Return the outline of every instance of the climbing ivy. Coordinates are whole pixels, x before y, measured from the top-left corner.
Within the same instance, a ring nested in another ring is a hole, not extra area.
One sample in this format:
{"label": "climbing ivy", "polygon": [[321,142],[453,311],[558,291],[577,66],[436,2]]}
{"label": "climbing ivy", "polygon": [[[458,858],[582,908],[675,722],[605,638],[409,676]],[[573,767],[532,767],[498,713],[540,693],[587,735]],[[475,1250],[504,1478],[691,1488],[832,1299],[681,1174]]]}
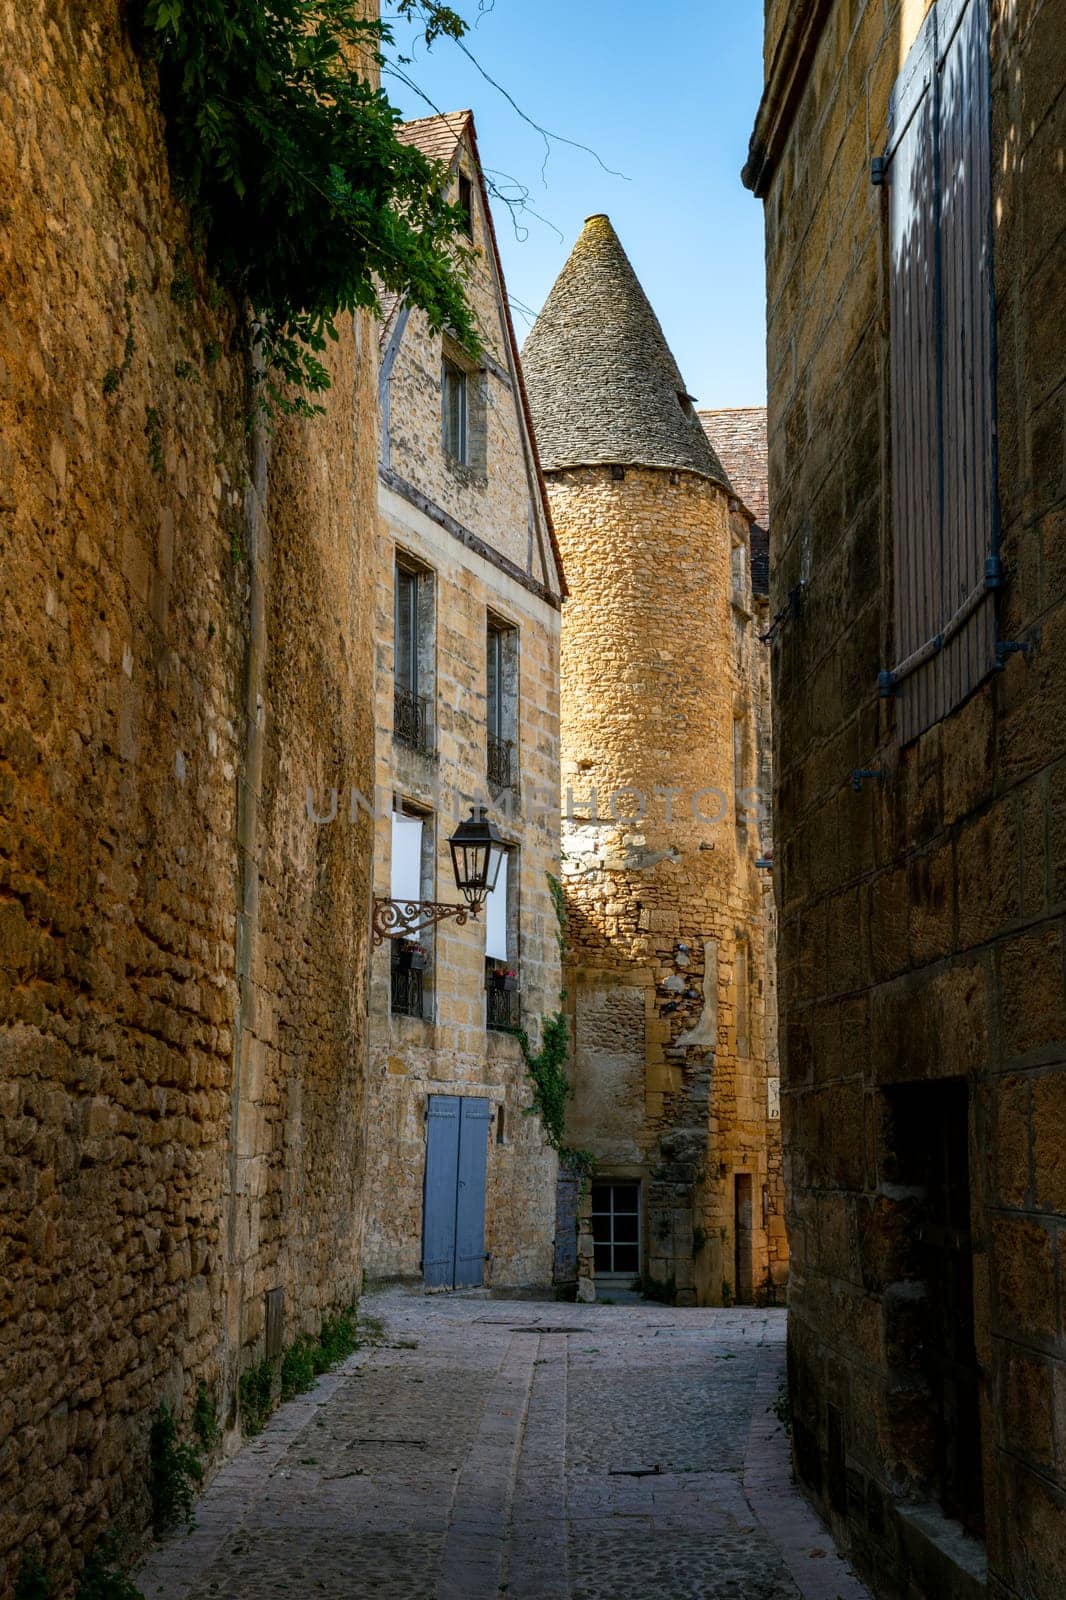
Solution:
{"label": "climbing ivy", "polygon": [[551,873],[546,873],[549,891],[556,917],[557,925],[556,937],[561,959],[565,960],[569,933],[569,921],[565,898],[565,892],[562,882]]}
{"label": "climbing ivy", "polygon": [[105,1533],[98,1541],[82,1573],[74,1600],[145,1600],[143,1593],[122,1569],[118,1561],[118,1545],[113,1533]]}
{"label": "climbing ivy", "polygon": [[[540,1049],[534,1052],[526,1029],[516,1030],[527,1070],[533,1084],[533,1101],[526,1114],[539,1114],[550,1147],[556,1150],[564,1169],[580,1179],[583,1194],[586,1190],[595,1166],[595,1159],[591,1152],[569,1146],[565,1143],[566,1105],[573,1092],[566,1069],[569,1052],[569,1030],[564,1012],[559,1011],[542,1019]],[[567,950],[568,922],[563,886],[550,872],[547,880],[556,918],[560,957],[565,961]]]}
{"label": "climbing ivy", "polygon": [[[139,48],[157,67],[172,171],[202,234],[209,266],[219,280],[253,307],[262,403],[271,411],[308,415],[323,409],[308,398],[330,387],[322,355],[337,333],[335,318],[360,307],[378,310],[381,290],[399,294],[424,312],[434,332],[447,326],[471,351],[478,349],[477,328],[462,285],[471,252],[460,244],[463,213],[442,200],[446,170],[398,138],[399,115],[362,68],[393,40],[387,24],[365,18],[360,0],[131,0],[131,22]],[[452,9],[431,0],[399,0],[398,13],[422,20],[428,43],[440,34],[461,38],[466,25]]]}
{"label": "climbing ivy", "polygon": [[176,1421],[165,1403],[160,1405],[150,1431],[149,1444],[149,1488],[154,1532],[159,1535],[180,1523],[191,1522],[196,1495],[203,1476],[203,1468],[194,1446],[180,1440]]}

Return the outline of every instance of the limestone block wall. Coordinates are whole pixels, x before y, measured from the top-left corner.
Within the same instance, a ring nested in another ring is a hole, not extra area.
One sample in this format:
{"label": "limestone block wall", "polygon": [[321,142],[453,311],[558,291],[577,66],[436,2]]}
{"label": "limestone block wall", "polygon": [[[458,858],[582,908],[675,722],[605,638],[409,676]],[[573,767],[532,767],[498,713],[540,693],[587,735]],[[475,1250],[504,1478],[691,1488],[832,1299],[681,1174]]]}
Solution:
{"label": "limestone block wall", "polygon": [[[693,473],[639,468],[579,467],[549,473],[550,498],[572,593],[564,614],[562,667],[564,867],[570,925],[567,988],[571,1003],[576,1093],[571,1119],[573,1142],[593,1150],[602,1176],[641,1177],[645,1192],[644,1259],[647,1276],[675,1286],[681,1300],[717,1303],[735,1293],[734,1197],[737,1173],[752,1179],[754,1286],[764,1286],[771,1266],[762,1190],[770,1188],[770,1148],[777,1131],[767,1118],[766,939],[757,822],[736,816],[734,749],[745,788],[756,785],[754,683],[742,621],[732,603],[730,515],[726,492]],[[747,993],[738,997],[738,945],[747,948]]]}
{"label": "limestone block wall", "polygon": [[[559,873],[559,610],[465,547],[399,495],[383,490],[376,587],[377,645],[377,837],[375,891],[390,895],[392,799],[413,803],[431,814],[435,840],[435,898],[457,900],[447,839],[475,802],[483,803],[519,857],[517,952],[522,1021],[536,1040],[541,1018],[558,1010],[561,983],[558,926],[548,880]],[[486,1027],[484,921],[461,926],[445,921],[423,941],[430,947],[432,1000],[426,1020],[390,1013],[390,953],[387,945],[374,953],[371,990],[370,1141],[368,1175],[373,1197],[367,1210],[364,1255],[367,1271],[378,1276],[420,1277],[427,1099],[432,1094],[466,1094],[488,1098],[495,1119],[489,1147],[486,1207],[487,1282],[495,1286],[551,1283],[557,1160],[531,1107],[531,1087],[517,1039]],[[424,563],[433,573],[436,619],[436,750],[428,757],[404,749],[393,737],[393,576],[397,548]],[[516,794],[490,791],[486,771],[486,622],[489,609],[519,628],[518,749],[520,788]]]}
{"label": "limestone block wall", "polygon": [[283,1291],[285,1340],[358,1292],[366,1036],[364,1012],[371,829],[318,829],[306,816],[307,784],[370,782],[372,761],[370,578],[376,493],[375,346],[363,321],[344,331],[327,417],[247,438],[244,360],[234,346],[237,308],[211,295],[182,206],[169,188],[163,131],[150,76],[130,48],[121,7],[59,8],[32,0],[2,8],[0,64],[0,842],[0,1595],[9,1596],[20,1556],[39,1547],[61,1590],[104,1526],[143,1527],[150,1419],[165,1399],[186,1429],[198,1382],[206,1383],[224,1429],[233,1430],[238,1373],[265,1353],[264,1293]]}
{"label": "limestone block wall", "polygon": [[[992,154],[1000,508],[1005,587],[998,601],[1000,637],[1031,646],[915,742],[900,748],[893,705],[877,699],[877,670],[890,658],[892,629],[884,194],[869,183],[869,160],[884,148],[889,92],[928,5],[833,4],[804,78],[766,194],[774,612],[801,578],[807,582],[800,617],[781,630],[774,654],[784,1120],[793,1262],[790,1337],[795,1449],[801,1475],[880,1592],[973,1593],[955,1558],[988,1565],[988,1592],[999,1597],[1058,1593],[1066,1565],[1066,1460],[1064,1456],[1063,1107],[1066,1102],[1066,998],[1063,963],[1066,904],[1066,578],[1061,557],[1064,495],[1062,281],[1062,9],[1048,3],[992,5]],[[938,1467],[929,1424],[943,1389],[922,1376],[911,1224],[896,1187],[908,1134],[937,1085],[955,1081],[967,1105],[980,1439],[986,1545],[961,1546],[910,1509],[937,1498]],[[880,769],[857,794],[850,779],[855,766]]]}

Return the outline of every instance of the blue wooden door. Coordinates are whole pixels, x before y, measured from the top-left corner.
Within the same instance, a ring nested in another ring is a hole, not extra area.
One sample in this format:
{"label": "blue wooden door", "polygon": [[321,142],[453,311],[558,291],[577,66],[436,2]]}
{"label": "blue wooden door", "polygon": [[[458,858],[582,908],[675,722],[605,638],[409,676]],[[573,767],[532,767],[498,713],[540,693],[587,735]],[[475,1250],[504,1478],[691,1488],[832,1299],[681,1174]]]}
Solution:
{"label": "blue wooden door", "polygon": [[424,1193],[423,1275],[427,1287],[452,1287],[454,1282],[456,1230],[456,1194],[458,1170],[461,1100],[456,1096],[430,1096],[428,1107],[426,1159]]}
{"label": "blue wooden door", "polygon": [[430,1096],[428,1106],[424,1206],[423,1274],[426,1287],[477,1287],[483,1283],[485,1187],[490,1110],[488,1100],[450,1096]]}
{"label": "blue wooden door", "polygon": [[482,1285],[484,1276],[484,1230],[487,1152],[490,1113],[489,1102],[485,1099],[463,1098],[460,1130],[457,1203],[455,1287],[476,1287]]}

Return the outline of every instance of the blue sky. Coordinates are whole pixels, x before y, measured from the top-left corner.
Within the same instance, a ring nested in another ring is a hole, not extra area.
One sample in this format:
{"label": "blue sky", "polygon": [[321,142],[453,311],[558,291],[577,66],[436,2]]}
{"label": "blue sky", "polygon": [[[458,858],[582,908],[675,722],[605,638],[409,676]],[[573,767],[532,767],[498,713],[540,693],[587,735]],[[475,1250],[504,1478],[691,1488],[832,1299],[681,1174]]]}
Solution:
{"label": "blue sky", "polygon": [[[497,230],[511,299],[538,311],[588,214],[608,212],[660,318],[688,386],[701,404],[717,407],[765,403],[765,357],[762,208],[738,180],[761,89],[762,5],[755,0],[661,0],[657,8],[627,0],[497,0],[484,10],[466,43],[481,64],[535,121],[590,148],[623,178],[604,171],[592,154],[553,142],[543,178],[544,142],[449,40],[415,48],[413,64],[402,68],[440,110],[474,108],[483,163],[529,188],[529,204],[560,231],[529,216],[526,239],[517,238],[505,207],[496,205]],[[425,100],[391,76],[384,85],[405,118],[430,114]],[[478,19],[478,0],[451,0],[468,22]],[[412,55],[411,29],[397,28],[397,46]],[[515,312],[520,342],[530,322]]]}

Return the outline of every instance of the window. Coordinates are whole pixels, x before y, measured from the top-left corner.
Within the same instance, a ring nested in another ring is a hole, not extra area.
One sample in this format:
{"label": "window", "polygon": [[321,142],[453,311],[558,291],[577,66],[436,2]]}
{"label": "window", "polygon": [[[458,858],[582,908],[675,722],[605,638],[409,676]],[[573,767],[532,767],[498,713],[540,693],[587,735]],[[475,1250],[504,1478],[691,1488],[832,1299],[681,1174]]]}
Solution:
{"label": "window", "polygon": [[[390,869],[390,898],[409,903],[433,898],[435,841],[432,815],[401,805],[393,810]],[[410,939],[390,940],[391,982],[391,1009],[393,1013],[421,1018],[425,1016],[430,995],[433,948],[433,929],[425,929]]]}
{"label": "window", "polygon": [[733,606],[742,611],[747,610],[747,546],[743,543],[734,543],[731,552],[731,598]]}
{"label": "window", "polygon": [[746,936],[737,938],[735,959],[736,967],[736,1052],[739,1059],[746,1059],[750,1053],[750,950]]}
{"label": "window", "polygon": [[445,356],[442,360],[442,439],[445,452],[457,462],[467,465],[468,459],[468,376],[463,370]]}
{"label": "window", "polygon": [[633,1278],[640,1274],[640,1187],[638,1182],[604,1182],[593,1184],[591,1192],[591,1214],[594,1248],[594,1264],[596,1276],[619,1276]]}
{"label": "window", "polygon": [[517,960],[517,938],[518,852],[511,849],[502,859],[495,889],[488,896],[485,907],[486,1026],[492,1030],[509,1031],[520,1025],[520,999]]}
{"label": "window", "polygon": [[517,744],[518,630],[490,616],[487,631],[487,773],[489,786],[496,791],[517,789],[518,777]]}
{"label": "window", "polygon": [[424,753],[429,752],[431,733],[430,720],[433,665],[432,659],[433,603],[432,574],[402,558],[397,558],[394,577],[394,737],[401,744]]}
{"label": "window", "polygon": [[746,803],[749,798],[746,791],[749,749],[748,724],[746,716],[742,714],[734,716],[733,725],[733,768],[735,825],[739,834],[746,833],[748,825],[748,807]]}
{"label": "window", "polygon": [[463,230],[469,238],[473,238],[473,222],[472,183],[470,178],[464,174],[460,174],[458,181],[458,196],[457,203],[463,217]]}
{"label": "window", "polygon": [[892,93],[889,142],[880,172],[887,189],[889,280],[895,665],[881,673],[881,693],[898,695],[900,738],[910,741],[957,706],[996,664],[993,597],[998,575],[994,469],[995,426],[991,262],[991,215],[988,2],[982,0],[939,0],[929,13]]}

